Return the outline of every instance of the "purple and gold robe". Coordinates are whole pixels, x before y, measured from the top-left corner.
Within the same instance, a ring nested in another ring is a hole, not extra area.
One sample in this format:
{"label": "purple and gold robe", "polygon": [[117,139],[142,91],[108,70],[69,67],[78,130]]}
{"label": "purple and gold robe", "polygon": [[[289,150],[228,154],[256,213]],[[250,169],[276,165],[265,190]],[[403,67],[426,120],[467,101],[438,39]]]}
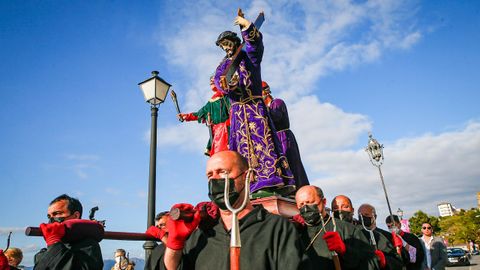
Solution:
{"label": "purple and gold robe", "polygon": [[290,129],[289,121],[288,112],[285,102],[281,99],[274,99],[269,103],[269,108],[270,116],[272,120],[277,131],[277,135],[280,142],[282,146],[283,153],[284,153],[288,161],[295,180],[296,188],[298,189],[305,185],[309,185],[309,181],[302,162],[297,142],[295,137],[293,133]]}
{"label": "purple and gold robe", "polygon": [[261,64],[264,49],[261,34],[252,22],[248,29],[242,32],[246,50],[241,52],[241,61],[227,89],[221,89],[219,81],[221,76],[231,61],[231,58],[225,58],[217,68],[214,81],[217,87],[230,98],[231,108],[231,120],[229,144],[229,149],[238,152],[247,159],[250,167],[255,170],[255,179],[249,187],[252,193],[258,190],[271,187],[294,186],[295,182],[287,161],[282,152],[273,123],[268,114],[268,110],[262,98]]}

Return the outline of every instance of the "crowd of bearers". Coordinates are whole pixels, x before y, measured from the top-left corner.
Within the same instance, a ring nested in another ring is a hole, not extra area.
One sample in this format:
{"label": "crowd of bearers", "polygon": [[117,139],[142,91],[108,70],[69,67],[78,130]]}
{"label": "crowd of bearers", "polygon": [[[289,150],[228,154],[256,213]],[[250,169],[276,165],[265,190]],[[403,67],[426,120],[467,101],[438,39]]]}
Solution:
{"label": "crowd of bearers", "polygon": [[[379,229],[376,224],[377,216],[375,208],[369,204],[362,204],[358,209],[358,219],[354,219],[354,208],[350,199],[344,195],[335,196],[331,204],[333,210],[327,208],[327,201],[321,188],[311,185],[305,185],[296,192],[295,202],[300,214],[294,216],[292,220],[270,213],[260,205],[254,206],[245,195],[249,188],[247,178],[251,170],[246,159],[236,152],[227,150],[216,153],[207,162],[208,194],[210,201],[200,203],[196,206],[184,203],[172,206],[190,215],[191,219],[174,219],[165,211],[156,216],[156,224],[147,230],[146,234],[157,239],[160,243],[146,262],[145,269],[230,269],[230,240],[232,232],[232,213],[226,204],[238,209],[245,202],[245,207],[238,213],[239,229],[242,245],[239,260],[242,269],[357,269],[364,270],[386,269],[390,270],[411,269],[443,269],[446,262],[446,251],[441,239],[433,237],[431,224],[424,223],[422,227],[423,236],[420,240],[413,235],[402,231],[398,216],[387,217],[386,223],[391,232]],[[95,221],[81,219],[82,206],[79,200],[64,194],[54,199],[48,207],[48,223],[41,223],[40,228],[47,246],[35,255],[35,269],[86,269],[103,269],[102,256],[98,242],[103,238],[103,226]],[[7,258],[0,249],[0,270],[16,269],[8,265]],[[228,180],[230,193],[223,193]],[[120,260],[118,268],[122,269]]]}
{"label": "crowd of bearers", "polygon": [[374,249],[369,245],[367,240],[359,228],[350,223],[338,219],[326,212],[326,200],[320,187],[308,185],[299,189],[296,194],[296,204],[301,214],[293,218],[303,226],[299,226],[303,242],[303,248],[305,253],[307,254],[312,266],[318,267],[318,269],[336,269],[335,264],[337,259],[341,269],[379,269],[379,262]]}

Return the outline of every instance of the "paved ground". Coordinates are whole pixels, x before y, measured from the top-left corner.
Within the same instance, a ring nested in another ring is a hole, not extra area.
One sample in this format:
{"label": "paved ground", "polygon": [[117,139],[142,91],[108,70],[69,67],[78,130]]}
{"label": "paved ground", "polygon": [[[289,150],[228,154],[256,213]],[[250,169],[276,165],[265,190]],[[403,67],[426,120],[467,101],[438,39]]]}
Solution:
{"label": "paved ground", "polygon": [[480,255],[473,255],[471,258],[471,265],[469,266],[457,266],[447,267],[448,269],[453,270],[480,270]]}

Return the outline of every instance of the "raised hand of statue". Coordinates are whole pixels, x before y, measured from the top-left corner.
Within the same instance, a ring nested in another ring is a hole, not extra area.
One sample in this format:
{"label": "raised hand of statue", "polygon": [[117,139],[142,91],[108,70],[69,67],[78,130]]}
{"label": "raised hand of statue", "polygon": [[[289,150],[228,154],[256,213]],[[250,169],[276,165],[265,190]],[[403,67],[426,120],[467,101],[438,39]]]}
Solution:
{"label": "raised hand of statue", "polygon": [[234,25],[238,25],[242,27],[242,30],[244,30],[248,28],[250,26],[251,22],[241,16],[237,16],[234,21]]}

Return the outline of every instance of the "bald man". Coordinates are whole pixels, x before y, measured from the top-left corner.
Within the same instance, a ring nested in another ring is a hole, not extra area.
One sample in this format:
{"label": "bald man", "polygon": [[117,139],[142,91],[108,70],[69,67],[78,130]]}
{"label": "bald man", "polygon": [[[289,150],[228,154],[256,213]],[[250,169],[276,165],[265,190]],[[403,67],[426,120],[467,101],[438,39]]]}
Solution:
{"label": "bald man", "polygon": [[384,256],[385,261],[382,268],[392,270],[401,270],[404,266],[401,258],[390,241],[384,235],[376,225],[376,220],[377,216],[375,208],[369,204],[362,204],[358,210],[358,217],[360,224],[359,226],[362,226],[364,235],[369,239],[370,244],[378,250],[377,253],[381,252],[380,256]]}
{"label": "bald man", "polygon": [[379,265],[373,249],[368,243],[361,231],[353,225],[331,216],[326,211],[325,206],[327,202],[322,190],[318,187],[311,185],[300,187],[296,194],[296,203],[304,222],[305,226],[299,228],[305,248],[305,251],[312,263],[318,269],[335,269],[332,254],[333,250],[337,253],[342,269],[379,269]]}
{"label": "bald man", "polygon": [[358,221],[354,219],[354,209],[351,201],[350,198],[344,195],[336,195],[338,196],[334,197],[331,203],[331,208],[335,217],[340,219],[343,221],[357,225]]}
{"label": "bald man", "polygon": [[[170,218],[167,223],[169,233],[164,260],[166,269],[220,269],[229,269],[229,247],[232,224],[232,214],[224,204],[227,199],[235,209],[241,206],[247,187],[245,181],[249,168],[246,160],[235,151],[222,151],[213,155],[207,162],[206,174],[208,179],[209,197],[219,208],[220,214],[219,222],[212,227],[199,229],[181,220],[174,221]],[[300,239],[293,224],[280,216],[271,214],[261,207],[253,207],[248,198],[245,208],[238,213],[241,241],[240,268],[245,269],[308,269],[306,257],[302,252]],[[226,199],[224,196],[225,181],[229,181],[231,190]]]}

